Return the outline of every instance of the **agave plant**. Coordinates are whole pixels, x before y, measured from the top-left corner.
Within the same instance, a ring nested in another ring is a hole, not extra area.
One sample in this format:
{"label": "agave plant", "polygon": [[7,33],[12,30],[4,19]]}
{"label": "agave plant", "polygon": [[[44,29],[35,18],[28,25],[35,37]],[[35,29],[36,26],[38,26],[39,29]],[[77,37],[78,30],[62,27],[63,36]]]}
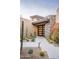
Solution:
{"label": "agave plant", "polygon": [[29,49],[28,52],[28,54],[33,54],[33,49]]}

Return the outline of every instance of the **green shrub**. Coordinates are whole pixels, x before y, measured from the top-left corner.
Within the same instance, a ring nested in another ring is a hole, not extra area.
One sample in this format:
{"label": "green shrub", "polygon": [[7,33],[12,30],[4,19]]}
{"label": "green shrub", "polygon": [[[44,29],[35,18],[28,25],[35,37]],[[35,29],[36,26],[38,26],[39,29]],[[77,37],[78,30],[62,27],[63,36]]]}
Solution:
{"label": "green shrub", "polygon": [[36,37],[35,33],[33,36],[32,34],[32,42],[34,42]]}
{"label": "green shrub", "polygon": [[34,38],[36,38],[36,32],[34,32]]}
{"label": "green shrub", "polygon": [[55,43],[59,44],[59,36],[56,36],[54,40]]}
{"label": "green shrub", "polygon": [[55,32],[50,35],[50,39],[56,43],[59,44],[59,32]]}
{"label": "green shrub", "polygon": [[54,42],[58,44],[59,44],[59,32],[58,32],[54,35],[56,35],[54,39]]}
{"label": "green shrub", "polygon": [[40,56],[44,57],[45,55],[45,54],[42,50],[40,53]]}
{"label": "green shrub", "polygon": [[33,54],[33,49],[29,49],[28,54]]}
{"label": "green shrub", "polygon": [[36,41],[35,40],[35,38],[32,38],[32,42]]}

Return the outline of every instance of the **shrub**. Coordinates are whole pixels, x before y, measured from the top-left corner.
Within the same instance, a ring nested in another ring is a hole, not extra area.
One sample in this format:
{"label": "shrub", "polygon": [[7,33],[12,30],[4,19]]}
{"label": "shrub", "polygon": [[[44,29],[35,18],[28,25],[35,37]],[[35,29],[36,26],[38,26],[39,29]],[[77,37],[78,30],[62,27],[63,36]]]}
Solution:
{"label": "shrub", "polygon": [[33,54],[33,49],[29,49],[28,54]]}
{"label": "shrub", "polygon": [[35,40],[35,38],[32,38],[32,42],[36,41]]}
{"label": "shrub", "polygon": [[59,32],[55,32],[51,34],[50,39],[56,43],[59,44]]}
{"label": "shrub", "polygon": [[33,37],[36,38],[36,33],[35,31]]}
{"label": "shrub", "polygon": [[42,50],[40,53],[40,56],[44,57],[45,55],[45,54]]}
{"label": "shrub", "polygon": [[55,35],[54,42],[58,44],[59,44],[59,33],[58,31]]}

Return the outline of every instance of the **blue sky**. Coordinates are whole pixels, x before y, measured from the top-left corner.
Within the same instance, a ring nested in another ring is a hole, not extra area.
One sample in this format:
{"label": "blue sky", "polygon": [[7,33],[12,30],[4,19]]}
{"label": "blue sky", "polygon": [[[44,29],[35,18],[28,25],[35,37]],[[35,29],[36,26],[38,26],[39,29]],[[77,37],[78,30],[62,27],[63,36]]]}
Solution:
{"label": "blue sky", "polygon": [[20,0],[20,6],[21,10],[20,8],[21,13],[20,11],[21,16],[26,17],[26,18],[33,15],[37,15],[44,16],[56,14],[56,10],[59,6],[59,0]]}

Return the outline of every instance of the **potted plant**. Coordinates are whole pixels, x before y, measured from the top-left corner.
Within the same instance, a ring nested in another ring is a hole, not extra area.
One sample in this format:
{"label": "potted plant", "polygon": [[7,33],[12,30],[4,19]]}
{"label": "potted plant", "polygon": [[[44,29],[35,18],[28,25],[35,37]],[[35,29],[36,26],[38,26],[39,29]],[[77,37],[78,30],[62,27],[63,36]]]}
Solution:
{"label": "potted plant", "polygon": [[41,58],[42,57],[46,56],[45,55],[45,54],[42,50],[40,53]]}

